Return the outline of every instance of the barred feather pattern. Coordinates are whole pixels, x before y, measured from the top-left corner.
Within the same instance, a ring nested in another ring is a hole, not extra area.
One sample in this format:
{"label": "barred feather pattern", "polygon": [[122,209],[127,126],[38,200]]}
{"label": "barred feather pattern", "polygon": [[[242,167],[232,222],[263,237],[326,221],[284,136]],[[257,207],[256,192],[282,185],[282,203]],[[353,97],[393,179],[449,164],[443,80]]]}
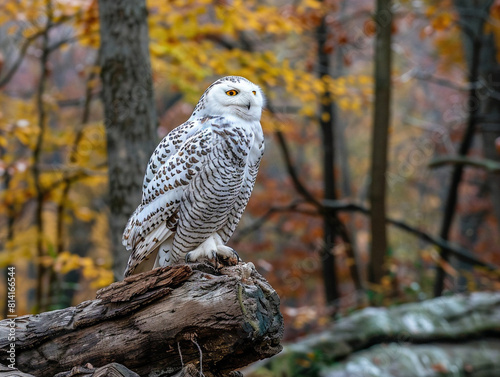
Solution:
{"label": "barred feather pattern", "polygon": [[[260,99],[253,99],[251,95],[244,98],[244,106],[229,104],[228,108],[234,111],[221,115],[217,114],[217,107],[211,106],[212,97],[209,91],[221,83],[216,82],[207,89],[189,120],[175,129],[161,141],[149,161],[144,180],[142,201],[130,219],[123,235],[123,244],[131,252],[125,276],[156,266],[170,265],[182,261],[185,255],[196,248],[210,237],[216,235],[225,244],[234,232],[251,195],[264,149],[264,139],[260,122],[260,111],[257,116],[241,112],[247,108],[250,112],[252,106],[263,106],[263,96],[259,90]],[[231,76],[218,81],[231,88],[239,84],[241,79],[244,85],[250,85],[254,97],[258,87],[245,79]],[[217,115],[207,115],[214,111]]]}

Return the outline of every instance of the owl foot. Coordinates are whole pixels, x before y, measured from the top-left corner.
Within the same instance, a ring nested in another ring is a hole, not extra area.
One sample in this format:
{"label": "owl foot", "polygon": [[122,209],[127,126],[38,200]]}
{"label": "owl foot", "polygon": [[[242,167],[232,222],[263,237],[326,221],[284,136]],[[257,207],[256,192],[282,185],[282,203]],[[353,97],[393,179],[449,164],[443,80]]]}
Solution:
{"label": "owl foot", "polygon": [[221,266],[237,264],[240,260],[239,256],[235,250],[218,242],[221,238],[217,236],[215,237],[210,237],[198,247],[194,250],[186,254],[185,259],[186,263],[201,262],[207,262],[214,266],[217,270],[221,264]]}

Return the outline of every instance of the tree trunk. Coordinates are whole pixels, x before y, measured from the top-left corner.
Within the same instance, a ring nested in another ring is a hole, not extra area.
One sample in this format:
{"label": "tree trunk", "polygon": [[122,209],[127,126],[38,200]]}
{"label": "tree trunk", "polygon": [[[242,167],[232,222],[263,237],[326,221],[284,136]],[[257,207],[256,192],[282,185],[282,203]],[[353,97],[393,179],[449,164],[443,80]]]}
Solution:
{"label": "tree trunk", "polygon": [[[349,268],[356,290],[362,290],[361,279],[359,275],[355,252],[348,231],[339,218],[337,213],[333,208],[322,207],[323,221],[323,248],[321,258],[326,300],[328,304],[332,305],[336,303],[340,296],[338,288],[337,265],[333,251],[337,237],[341,239],[344,245],[347,257],[353,261]],[[331,94],[325,84],[324,92],[320,100],[319,117],[318,122],[321,128],[323,156],[323,178],[324,200],[337,200],[335,169],[335,148],[336,108]],[[327,50],[328,28],[325,16],[317,30],[318,50],[318,75],[322,79],[330,75],[331,57]]]}
{"label": "tree trunk", "polygon": [[372,155],[370,195],[371,209],[371,247],[368,277],[369,281],[379,285],[384,274],[384,266],[387,247],[386,218],[386,178],[388,147],[388,132],[390,121],[391,70],[391,33],[392,21],[391,0],[377,0],[376,20],[377,28],[375,48],[375,84],[374,117],[372,133]]}
{"label": "tree trunk", "polygon": [[[322,97],[320,107],[319,122],[322,135],[323,159],[323,176],[324,200],[334,200],[337,198],[335,189],[334,132],[334,109],[329,91],[325,87],[325,92]],[[324,244],[321,257],[326,300],[327,304],[332,304],[337,301],[339,297],[338,284],[335,255],[333,253],[336,237],[338,233],[333,218],[337,216],[334,210],[329,209],[325,209],[323,225],[324,232],[323,239]],[[326,46],[328,31],[326,20],[324,16],[317,31],[318,47],[318,69],[319,77],[322,78],[329,75],[330,59],[329,55],[326,50]]]}
{"label": "tree trunk", "polygon": [[104,106],[107,141],[109,174],[109,193],[111,242],[113,246],[114,272],[116,278],[122,278],[128,257],[121,244],[121,236],[129,218],[141,199],[143,177],[147,164],[156,144],[156,128],[157,120],[154,106],[152,80],[148,46],[147,12],[144,0],[135,1],[129,0],[99,0],[100,29],[101,47],[100,51],[101,77],[103,87],[102,96]]}
{"label": "tree trunk", "polygon": [[[179,373],[185,365],[191,364],[207,376],[221,376],[263,358],[269,357],[281,351],[280,341],[283,333],[283,321],[279,308],[279,296],[251,264],[240,263],[236,266],[223,268],[216,272],[206,265],[185,265],[157,269],[129,277],[123,281],[115,283],[99,291],[96,300],[86,301],[75,307],[34,315],[23,316],[16,319],[16,364],[23,372],[39,376],[51,376],[88,363],[95,366],[104,366],[112,362],[122,364],[141,376],[153,375],[173,376]],[[0,321],[0,363],[10,365],[7,354],[10,345],[8,339],[10,321]]]}
{"label": "tree trunk", "polygon": [[[477,87],[481,73],[491,64],[486,57],[491,54],[495,60],[495,47],[491,43],[486,43],[489,38],[485,38],[484,31],[484,24],[487,20],[484,16],[488,14],[493,1],[489,0],[479,2],[466,0],[454,0],[460,17],[467,63],[468,63],[470,89],[467,103],[468,117],[466,129],[457,153],[459,157],[467,156],[473,141],[479,117],[481,113],[481,100]],[[443,240],[448,240],[454,217],[458,198],[458,189],[463,175],[464,165],[458,164],[453,166],[452,175],[445,204],[444,213],[441,225],[440,236]],[[438,298],[442,293],[444,288],[445,272],[442,265],[438,265],[434,287],[434,296]],[[450,256],[450,250],[441,247],[440,253],[441,263],[448,263]],[[489,54],[484,53],[490,50]]]}

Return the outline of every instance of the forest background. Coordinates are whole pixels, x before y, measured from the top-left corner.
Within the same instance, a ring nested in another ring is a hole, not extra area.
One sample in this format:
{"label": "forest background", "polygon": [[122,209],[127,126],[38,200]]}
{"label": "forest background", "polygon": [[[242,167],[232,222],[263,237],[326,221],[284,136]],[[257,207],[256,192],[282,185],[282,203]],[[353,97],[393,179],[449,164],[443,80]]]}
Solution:
{"label": "forest background", "polygon": [[[223,75],[241,75],[260,85],[269,99],[262,121],[266,137],[266,150],[252,198],[231,243],[245,261],[252,261],[280,295],[289,339],[326,325],[331,317],[369,304],[387,305],[456,292],[499,289],[500,243],[500,55],[500,1],[378,1],[378,10],[372,1],[263,1],[151,0],[146,2],[156,133],[144,147],[146,151],[172,129],[187,119],[206,86]],[[110,175],[104,112],[100,46],[102,34],[97,0],[6,0],[0,6],[0,264],[5,276],[0,283],[0,301],[7,303],[7,267],[16,266],[18,315],[70,306],[95,296],[95,291],[118,278],[128,254],[116,240],[109,189]],[[138,85],[128,100],[140,103],[148,90]],[[115,104],[123,115],[132,119],[135,115],[124,102]],[[129,173],[130,185],[137,185],[138,173]],[[128,198],[133,211],[139,196]],[[139,15],[144,3],[137,2]]]}

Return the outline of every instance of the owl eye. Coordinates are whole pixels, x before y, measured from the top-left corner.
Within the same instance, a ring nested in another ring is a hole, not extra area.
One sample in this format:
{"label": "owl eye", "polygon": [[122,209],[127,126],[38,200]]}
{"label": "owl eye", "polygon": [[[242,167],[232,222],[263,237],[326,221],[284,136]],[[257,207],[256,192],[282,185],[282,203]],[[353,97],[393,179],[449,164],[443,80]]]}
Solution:
{"label": "owl eye", "polygon": [[256,91],[252,91],[253,95],[256,95]]}
{"label": "owl eye", "polygon": [[226,95],[231,96],[236,96],[238,93],[238,91],[234,90],[228,90],[227,92],[226,90]]}

